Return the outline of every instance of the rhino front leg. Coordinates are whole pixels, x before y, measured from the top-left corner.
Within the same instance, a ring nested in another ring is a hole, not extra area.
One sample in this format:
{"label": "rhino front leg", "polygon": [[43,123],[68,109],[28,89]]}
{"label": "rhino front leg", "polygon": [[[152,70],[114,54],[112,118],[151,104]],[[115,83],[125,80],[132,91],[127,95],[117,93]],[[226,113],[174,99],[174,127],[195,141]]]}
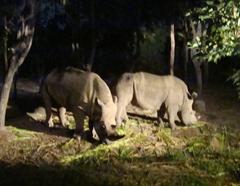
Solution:
{"label": "rhino front leg", "polygon": [[126,110],[126,105],[124,104],[122,105],[118,105],[118,108],[116,116],[116,121],[118,126],[122,125],[122,122],[124,122],[128,121],[128,118]]}
{"label": "rhino front leg", "polygon": [[73,108],[75,109],[72,109],[74,120],[75,118],[76,127],[74,135],[74,139],[75,138],[79,141],[81,141],[82,138],[85,138],[84,128],[83,127],[85,115],[84,115],[83,111],[78,108]]}
{"label": "rhino front leg", "polygon": [[122,117],[123,107],[118,105],[116,117],[116,121],[117,125],[121,125],[122,121]]}
{"label": "rhino front leg", "polygon": [[129,119],[127,114],[126,107],[123,108],[122,116],[122,120],[123,122],[127,122]]}
{"label": "rhino front leg", "polygon": [[175,118],[177,113],[177,109],[173,107],[174,108],[169,108],[168,111],[168,118],[171,129],[174,130],[177,128],[175,122]]}

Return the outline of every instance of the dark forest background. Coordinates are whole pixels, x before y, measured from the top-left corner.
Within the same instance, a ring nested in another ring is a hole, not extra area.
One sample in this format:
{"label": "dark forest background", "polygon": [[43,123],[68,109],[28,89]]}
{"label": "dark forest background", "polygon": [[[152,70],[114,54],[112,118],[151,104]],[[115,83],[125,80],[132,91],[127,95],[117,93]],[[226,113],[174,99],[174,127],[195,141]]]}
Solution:
{"label": "dark forest background", "polygon": [[[36,28],[32,47],[24,63],[18,71],[18,77],[22,77],[38,79],[44,76],[55,67],[62,68],[66,66],[73,66],[84,69],[89,68],[87,64],[92,64],[92,71],[99,73],[102,77],[107,78],[117,77],[122,73],[128,71],[146,71],[158,74],[169,74],[170,28],[170,23],[175,23],[176,50],[175,55],[175,75],[184,78],[184,71],[183,66],[184,60],[183,39],[182,34],[184,31],[182,23],[184,19],[185,12],[201,5],[202,1],[170,1],[166,2],[137,0],[131,1],[118,0],[112,1],[102,1],[98,0],[84,1],[71,0],[66,2],[42,0],[38,2],[40,7],[37,14]],[[232,74],[232,69],[238,67],[238,57],[224,58],[217,64],[210,64],[210,76],[214,74],[214,79],[217,75],[222,81]],[[195,73],[191,63],[189,63],[188,79],[194,82]],[[3,33],[4,22],[2,18],[0,24]],[[1,52],[1,61],[3,61],[3,52]],[[4,68],[2,62],[1,64],[1,72]],[[8,42],[11,43],[11,37]],[[218,73],[211,73],[216,71]]]}

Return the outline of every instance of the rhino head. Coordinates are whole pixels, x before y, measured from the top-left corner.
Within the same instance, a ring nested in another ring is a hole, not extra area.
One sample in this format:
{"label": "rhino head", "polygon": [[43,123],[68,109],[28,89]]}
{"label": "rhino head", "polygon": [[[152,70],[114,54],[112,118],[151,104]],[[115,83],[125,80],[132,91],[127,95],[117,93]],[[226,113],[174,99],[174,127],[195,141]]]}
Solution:
{"label": "rhino head", "polygon": [[94,125],[96,126],[94,127],[98,134],[99,138],[99,139],[110,136],[116,134],[116,120],[115,120],[117,109],[117,98],[115,98],[113,102],[112,100],[107,103],[103,103],[101,100],[97,99],[97,101],[99,105],[101,108],[101,118],[99,123]]}
{"label": "rhino head", "polygon": [[188,93],[187,92],[188,96],[183,105],[181,112],[181,116],[182,120],[185,125],[190,125],[196,122],[197,122],[196,112],[194,111],[192,107],[193,107],[193,103],[195,98],[197,97],[197,93],[193,92],[192,95]]}

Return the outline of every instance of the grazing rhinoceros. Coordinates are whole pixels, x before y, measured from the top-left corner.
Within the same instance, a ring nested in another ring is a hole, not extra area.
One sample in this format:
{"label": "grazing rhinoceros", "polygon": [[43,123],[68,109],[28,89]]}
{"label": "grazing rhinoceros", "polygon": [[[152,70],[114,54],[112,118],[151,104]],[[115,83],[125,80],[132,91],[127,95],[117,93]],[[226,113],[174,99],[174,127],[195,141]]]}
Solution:
{"label": "grazing rhinoceros", "polygon": [[117,124],[119,124],[124,120],[128,119],[126,112],[126,107],[131,101],[131,104],[142,108],[148,110],[158,111],[158,118],[160,122],[164,114],[161,109],[164,108],[164,112],[166,112],[171,128],[174,129],[176,128],[175,121],[177,118],[177,114],[180,113],[180,117],[182,121],[185,125],[189,125],[197,121],[197,119],[195,115],[195,111],[192,110],[193,98],[198,95],[195,93],[192,95],[189,94],[188,89],[186,85],[183,81],[176,77],[168,75],[164,76],[153,75],[153,74],[142,72],[136,73],[124,73],[119,80],[116,87],[116,94],[118,98],[118,108],[116,118]]}
{"label": "grazing rhinoceros", "polygon": [[84,136],[84,130],[83,126],[85,115],[89,116],[89,128],[92,133],[93,127],[100,128],[106,132],[103,132],[107,135],[102,137],[105,138],[110,135],[115,134],[116,123],[115,119],[117,110],[116,99],[114,102],[111,93],[108,87],[104,81],[96,74],[91,72],[87,72],[71,67],[67,67],[66,69],[62,70],[55,69],[47,76],[43,84],[42,89],[42,94],[45,105],[46,111],[46,122],[50,127],[54,125],[53,124],[51,118],[51,100],[54,100],[58,105],[60,109],[60,120],[63,125],[65,121],[64,118],[65,108],[72,112],[76,123],[75,136],[79,139]]}

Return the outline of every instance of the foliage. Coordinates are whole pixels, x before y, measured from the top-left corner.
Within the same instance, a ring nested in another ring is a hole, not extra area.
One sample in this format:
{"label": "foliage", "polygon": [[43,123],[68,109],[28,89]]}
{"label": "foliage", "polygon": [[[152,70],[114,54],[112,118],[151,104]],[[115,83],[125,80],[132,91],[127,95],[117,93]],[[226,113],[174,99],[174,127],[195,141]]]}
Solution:
{"label": "foliage", "polygon": [[235,85],[237,90],[239,99],[240,99],[240,70],[239,70],[235,71],[235,73],[231,76],[230,76],[229,80],[232,80],[234,85]]}
{"label": "foliage", "polygon": [[[202,61],[217,62],[221,59],[228,56],[238,56],[240,53],[240,1],[236,0],[220,0],[214,1],[210,0],[206,0],[201,7],[196,8],[186,14],[187,17],[191,19],[195,27],[200,23],[202,27],[202,34],[193,39],[189,44],[189,47],[195,51],[197,51],[193,57]],[[240,73],[237,72],[229,78],[232,79],[237,88],[238,93],[240,96],[240,85],[239,81],[240,77]]]}
{"label": "foliage", "polygon": [[198,50],[198,56],[204,59],[204,60],[216,62],[220,59],[226,56],[231,56],[239,54],[240,24],[240,2],[235,0],[220,0],[216,1],[206,0],[202,7],[193,9],[192,11],[188,12],[187,17],[192,18],[195,25],[199,22],[205,27],[205,34],[194,39],[190,44],[191,48]]}
{"label": "foliage", "polygon": [[138,62],[136,65],[136,71],[139,70],[145,69],[145,71],[148,71],[154,73],[158,73],[159,75],[159,71],[164,69],[164,66],[166,66],[164,58],[164,53],[166,50],[166,42],[168,35],[168,30],[169,30],[167,26],[163,24],[159,24],[159,25],[154,26],[150,29],[144,28],[141,29],[143,40],[140,44],[140,54]]}

